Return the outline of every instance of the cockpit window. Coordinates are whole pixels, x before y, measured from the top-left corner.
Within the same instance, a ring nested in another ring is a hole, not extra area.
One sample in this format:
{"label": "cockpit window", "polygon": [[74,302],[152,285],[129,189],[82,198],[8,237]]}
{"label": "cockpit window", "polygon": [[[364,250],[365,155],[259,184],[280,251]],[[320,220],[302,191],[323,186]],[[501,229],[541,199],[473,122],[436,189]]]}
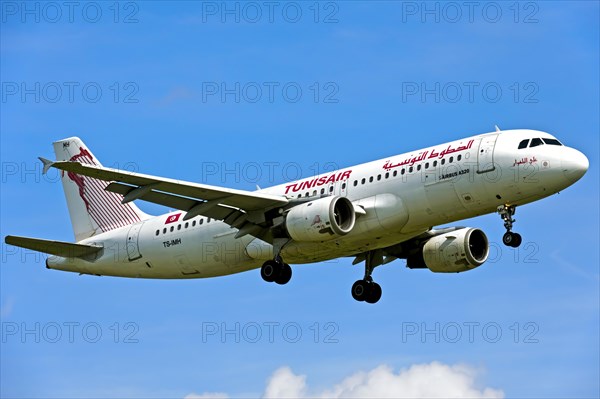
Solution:
{"label": "cockpit window", "polygon": [[562,146],[562,145],[558,140],[549,138],[544,138],[543,140],[545,144],[552,145]]}
{"label": "cockpit window", "polygon": [[549,138],[535,138],[531,139],[531,141],[528,139],[522,140],[519,144],[517,149],[521,149],[529,147],[535,147],[546,144],[551,145],[562,146],[562,145],[557,139]]}
{"label": "cockpit window", "polygon": [[539,138],[533,138],[529,147],[535,147],[541,145],[543,145],[543,141]]}

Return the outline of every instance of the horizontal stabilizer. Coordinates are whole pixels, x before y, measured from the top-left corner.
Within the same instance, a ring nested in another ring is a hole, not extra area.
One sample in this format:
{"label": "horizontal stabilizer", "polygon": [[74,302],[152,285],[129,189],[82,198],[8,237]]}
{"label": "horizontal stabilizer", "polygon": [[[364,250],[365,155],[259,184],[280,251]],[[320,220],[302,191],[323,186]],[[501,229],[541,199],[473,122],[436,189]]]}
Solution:
{"label": "horizontal stabilizer", "polygon": [[67,242],[40,239],[34,238],[15,236],[5,236],[5,243],[11,245],[41,252],[68,258],[85,258],[95,254],[103,249],[101,246],[97,246],[71,243]]}

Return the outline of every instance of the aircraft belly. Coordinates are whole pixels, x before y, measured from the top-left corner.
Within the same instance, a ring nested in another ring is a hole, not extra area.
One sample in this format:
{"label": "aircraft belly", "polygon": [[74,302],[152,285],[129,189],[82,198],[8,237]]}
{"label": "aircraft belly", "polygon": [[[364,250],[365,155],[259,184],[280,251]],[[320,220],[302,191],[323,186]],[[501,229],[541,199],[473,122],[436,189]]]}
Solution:
{"label": "aircraft belly", "polygon": [[292,242],[285,246],[281,254],[288,263],[293,264],[310,263],[351,256],[368,251],[388,247],[409,239],[423,232],[424,231],[413,232],[404,234],[400,233],[393,234],[387,233],[380,236],[358,236],[350,237],[349,235],[338,239],[322,242],[311,243],[305,242]]}
{"label": "aircraft belly", "polygon": [[[199,278],[225,275],[235,273],[253,268],[255,265],[245,253],[245,245],[252,240],[252,236],[234,239],[235,231],[220,221],[212,221],[212,225],[205,225],[200,228],[183,229],[179,231],[175,230],[174,234],[158,235],[155,240],[149,239],[153,246],[145,251],[149,256],[147,261],[156,272],[168,277],[162,278]],[[151,232],[155,235],[155,229]]]}

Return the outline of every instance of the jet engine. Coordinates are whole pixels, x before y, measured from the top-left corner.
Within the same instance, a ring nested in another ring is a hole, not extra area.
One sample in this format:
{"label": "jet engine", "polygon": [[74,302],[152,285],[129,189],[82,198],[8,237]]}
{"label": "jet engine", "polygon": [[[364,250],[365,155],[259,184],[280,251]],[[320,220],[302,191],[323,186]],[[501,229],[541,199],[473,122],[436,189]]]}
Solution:
{"label": "jet engine", "polygon": [[424,263],[432,272],[448,273],[455,272],[461,272],[473,269],[481,265],[487,260],[489,253],[489,245],[488,240],[485,234],[482,230],[474,228],[463,228],[454,231],[435,236],[430,239],[424,244],[422,252]]}
{"label": "jet engine", "polygon": [[295,206],[288,211],[285,221],[286,230],[291,238],[297,241],[305,241],[312,242],[329,240],[349,233],[355,225],[356,217],[353,204],[347,198],[338,196],[332,196],[319,199]]}

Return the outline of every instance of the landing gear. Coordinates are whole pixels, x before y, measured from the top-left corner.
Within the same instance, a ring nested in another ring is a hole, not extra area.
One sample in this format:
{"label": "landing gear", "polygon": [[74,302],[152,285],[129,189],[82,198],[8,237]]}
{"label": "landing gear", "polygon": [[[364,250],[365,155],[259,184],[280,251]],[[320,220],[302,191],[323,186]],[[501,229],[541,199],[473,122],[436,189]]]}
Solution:
{"label": "landing gear", "polygon": [[513,223],[516,221],[513,217],[516,210],[515,206],[507,205],[500,205],[497,210],[504,222],[504,226],[507,231],[503,236],[503,243],[508,246],[516,248],[521,245],[522,239],[520,234],[512,232]]}
{"label": "landing gear", "polygon": [[379,284],[376,283],[371,280],[358,280],[353,284],[352,289],[352,295],[355,300],[360,301],[364,301],[371,304],[378,302],[382,294],[382,290]]}
{"label": "landing gear", "polygon": [[506,246],[515,247],[515,248],[521,245],[522,239],[520,234],[507,231],[503,236],[503,242]]}
{"label": "landing gear", "polygon": [[383,253],[379,250],[377,251],[371,251],[365,254],[365,275],[363,279],[357,281],[353,284],[351,292],[354,299],[361,302],[363,301],[368,303],[373,304],[379,301],[382,295],[382,290],[379,284],[373,281],[371,275],[375,267],[381,265],[383,262]]}
{"label": "landing gear", "polygon": [[289,282],[292,276],[292,270],[289,264],[283,262],[283,260],[279,256],[272,260],[268,260],[264,262],[261,268],[261,277],[267,282],[274,282],[280,285],[283,285]]}

